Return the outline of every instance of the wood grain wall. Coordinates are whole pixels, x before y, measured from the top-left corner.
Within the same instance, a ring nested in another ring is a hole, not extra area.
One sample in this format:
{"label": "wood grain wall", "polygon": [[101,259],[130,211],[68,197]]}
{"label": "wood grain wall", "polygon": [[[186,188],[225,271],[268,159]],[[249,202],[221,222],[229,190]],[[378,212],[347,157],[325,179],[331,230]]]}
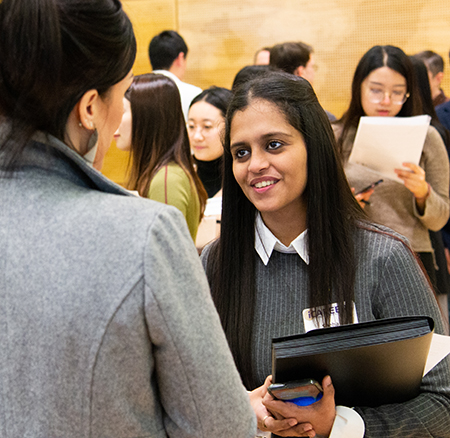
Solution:
{"label": "wood grain wall", "polygon": [[[324,107],[339,117],[347,107],[352,76],[358,60],[372,46],[378,44],[392,44],[400,47],[409,55],[428,48],[437,52],[445,59],[447,73],[444,79],[443,88],[450,96],[450,72],[448,52],[450,48],[450,6],[447,1],[431,0],[238,0],[121,0],[133,23],[138,43],[138,53],[133,73],[139,74],[151,71],[147,51],[151,38],[162,30],[175,29],[183,36],[189,46],[188,69],[185,80],[203,88],[213,85],[231,87],[234,76],[241,68],[252,63],[254,52],[261,47],[287,41],[303,41],[313,46],[318,67],[314,86],[320,101]],[[113,145],[106,158],[103,173],[117,182],[124,183],[128,154],[119,152]]]}

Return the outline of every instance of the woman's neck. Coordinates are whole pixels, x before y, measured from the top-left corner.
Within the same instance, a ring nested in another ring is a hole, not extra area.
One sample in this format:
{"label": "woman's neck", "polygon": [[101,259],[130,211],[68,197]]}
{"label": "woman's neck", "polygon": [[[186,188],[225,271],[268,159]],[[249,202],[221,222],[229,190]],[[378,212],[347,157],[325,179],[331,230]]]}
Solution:
{"label": "woman's neck", "polygon": [[285,213],[276,212],[274,213],[261,213],[261,216],[266,226],[281,243],[287,247],[307,228],[306,223],[306,215],[296,213],[291,219],[287,218]]}

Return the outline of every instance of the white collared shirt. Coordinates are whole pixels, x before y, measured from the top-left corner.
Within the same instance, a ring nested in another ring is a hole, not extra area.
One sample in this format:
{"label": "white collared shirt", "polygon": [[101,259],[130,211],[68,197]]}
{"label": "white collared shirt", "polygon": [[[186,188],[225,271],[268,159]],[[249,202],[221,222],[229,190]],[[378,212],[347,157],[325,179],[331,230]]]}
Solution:
{"label": "white collared shirt", "polygon": [[288,248],[278,240],[264,223],[260,214],[258,212],[255,223],[255,248],[264,264],[267,265],[272,254],[273,250],[283,253],[296,253],[304,260],[306,264],[309,264],[309,257],[307,245],[307,229],[303,232],[295,239],[291,243]]}
{"label": "white collared shirt", "polygon": [[[256,217],[255,226],[255,249],[265,266],[267,265],[274,250],[284,253],[296,253],[304,260],[306,264],[309,264],[309,256],[307,244],[307,229],[303,232],[287,247],[279,241],[267,227],[264,223],[259,212]],[[336,406],[336,416],[329,438],[363,438],[365,429],[364,421],[357,412],[350,408],[342,406]],[[257,437],[270,437],[270,433],[258,430]]]}

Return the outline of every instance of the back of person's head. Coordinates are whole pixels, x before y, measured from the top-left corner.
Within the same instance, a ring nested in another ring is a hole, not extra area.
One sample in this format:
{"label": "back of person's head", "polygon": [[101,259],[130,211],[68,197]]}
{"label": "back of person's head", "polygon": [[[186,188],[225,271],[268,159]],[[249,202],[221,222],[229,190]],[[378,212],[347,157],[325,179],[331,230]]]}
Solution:
{"label": "back of person's head", "polygon": [[408,56],[412,64],[417,81],[418,89],[420,92],[420,96],[422,104],[422,110],[423,114],[427,114],[433,117],[437,117],[434,108],[432,98],[430,85],[427,68],[422,58],[417,55],[412,56]]}
{"label": "back of person's head", "polygon": [[355,71],[352,83],[352,91],[351,100],[349,108],[341,120],[345,123],[354,126],[358,124],[360,117],[365,115],[362,105],[361,96],[362,83],[371,72],[382,67],[388,67],[403,76],[406,81],[408,97],[397,116],[402,117],[417,115],[421,113],[421,104],[419,91],[417,87],[417,82],[413,67],[411,62],[407,55],[398,47],[388,45],[382,46],[378,45],[373,47],[365,53],[359,62]]}
{"label": "back of person's head", "polygon": [[151,65],[153,70],[169,70],[171,66],[180,53],[183,53],[186,57],[188,50],[188,48],[184,40],[176,31],[170,30],[166,30],[152,38],[149,47],[149,56]]}
{"label": "back of person's head", "polygon": [[313,49],[311,46],[301,42],[287,42],[285,43],[277,44],[270,49],[270,65],[293,75],[295,71],[299,66],[305,67],[310,59]]}
{"label": "back of person's head", "polygon": [[239,85],[257,77],[262,76],[271,71],[275,70],[273,66],[267,65],[249,65],[251,66],[246,66],[241,69],[236,75],[233,81],[232,88],[233,93]]}
{"label": "back of person's head", "polygon": [[434,76],[439,73],[444,71],[444,62],[442,57],[437,53],[430,50],[426,50],[416,54],[415,56],[424,62],[427,68],[431,73]]}
{"label": "back of person's head", "polygon": [[435,110],[433,103],[429,78],[428,71],[425,64],[421,58],[416,55],[409,57],[412,63],[417,80],[419,90],[422,104],[422,113],[431,116],[431,125],[437,129],[442,138],[447,149],[448,150],[450,146],[450,133],[440,122]]}
{"label": "back of person's head", "polygon": [[[35,130],[46,131],[63,141],[68,117],[75,105],[88,90],[95,89],[102,96],[106,98],[109,89],[124,78],[132,68],[136,52],[136,43],[131,23],[118,0],[2,0],[0,7],[0,113],[12,121],[12,127],[7,140],[2,146],[6,150],[6,167],[13,164]],[[5,148],[6,143],[14,147]]]}
{"label": "back of person's head", "polygon": [[223,87],[211,86],[210,88],[206,89],[192,100],[190,107],[192,107],[195,103],[199,102],[204,101],[215,107],[221,111],[224,118],[227,111],[228,106],[232,96],[232,92],[228,89]]}
{"label": "back of person's head", "polygon": [[130,189],[137,190],[141,196],[147,196],[151,180],[157,171],[163,166],[171,162],[175,162],[183,168],[197,188],[203,206],[206,202],[207,195],[194,170],[188,137],[178,88],[173,80],[163,75],[150,73],[136,76],[125,96],[130,102],[132,118],[131,150],[132,166],[129,185]]}

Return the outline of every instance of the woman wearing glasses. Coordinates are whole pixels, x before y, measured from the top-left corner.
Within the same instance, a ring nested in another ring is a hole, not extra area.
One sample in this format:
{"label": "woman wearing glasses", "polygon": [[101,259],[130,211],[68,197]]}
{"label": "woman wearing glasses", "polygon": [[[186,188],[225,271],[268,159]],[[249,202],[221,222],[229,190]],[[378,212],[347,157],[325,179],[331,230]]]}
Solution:
{"label": "woman wearing glasses", "polygon": [[[406,236],[421,259],[433,283],[435,276],[432,247],[429,236],[428,230],[440,230],[445,224],[449,215],[449,163],[444,143],[435,128],[429,127],[419,164],[403,163],[403,169],[395,169],[396,173],[403,183],[387,179],[374,190],[357,197],[365,203],[365,210],[372,221],[385,225]],[[350,186],[363,187],[374,181],[375,176],[362,168],[348,163],[348,159],[351,153],[360,116],[405,117],[423,114],[420,96],[411,62],[401,49],[391,46],[375,46],[364,55],[357,66],[352,83],[352,96],[349,108],[340,120],[333,126]]]}
{"label": "woman wearing glasses", "polygon": [[192,101],[189,109],[187,126],[191,148],[197,168],[198,174],[208,194],[208,198],[211,198],[220,191],[222,183],[222,163],[223,149],[221,140],[220,131],[224,125],[226,111],[232,95],[231,91],[225,88],[213,86],[205,90]]}

